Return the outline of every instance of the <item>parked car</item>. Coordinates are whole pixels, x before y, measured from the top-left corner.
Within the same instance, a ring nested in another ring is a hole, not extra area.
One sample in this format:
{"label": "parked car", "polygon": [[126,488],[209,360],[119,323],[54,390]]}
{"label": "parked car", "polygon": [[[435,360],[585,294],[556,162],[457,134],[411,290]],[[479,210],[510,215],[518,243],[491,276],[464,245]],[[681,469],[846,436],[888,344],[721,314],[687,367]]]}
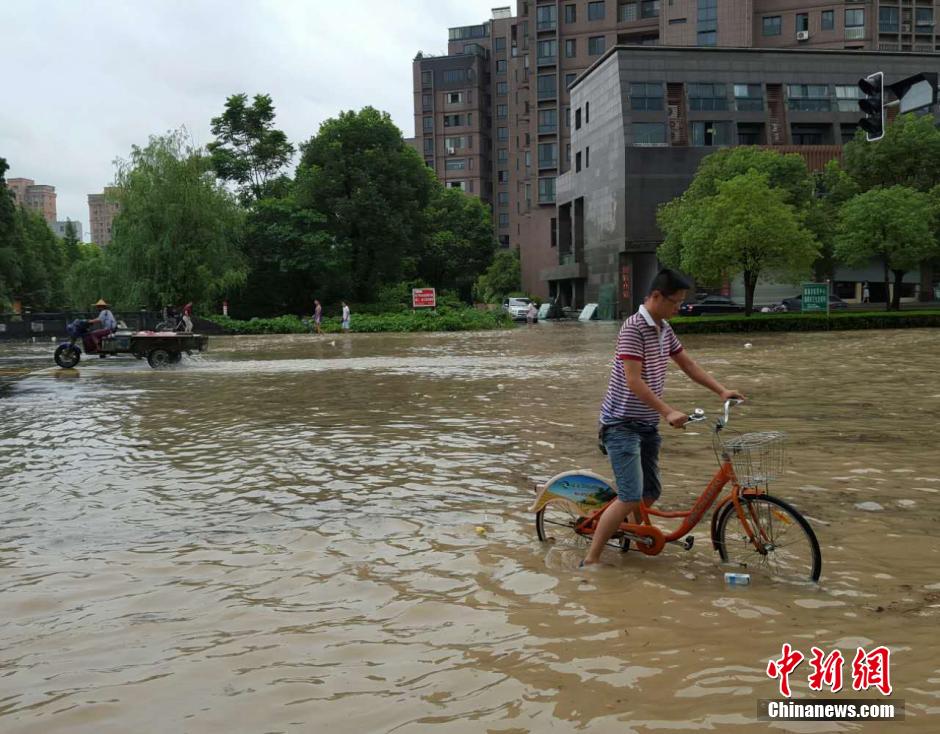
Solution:
{"label": "parked car", "polygon": [[509,314],[515,320],[525,320],[526,316],[531,300],[524,297],[510,297],[503,300],[502,310]]}
{"label": "parked car", "polygon": [[690,316],[694,315],[711,314],[736,313],[744,311],[744,306],[733,301],[730,297],[718,295],[709,295],[695,301],[687,301],[682,304],[679,309],[679,314]]}
{"label": "parked car", "polygon": [[[802,293],[793,297],[783,299],[782,303],[788,312],[801,312],[802,308]],[[834,294],[829,294],[829,306],[830,310],[841,310],[848,308],[846,302]]]}

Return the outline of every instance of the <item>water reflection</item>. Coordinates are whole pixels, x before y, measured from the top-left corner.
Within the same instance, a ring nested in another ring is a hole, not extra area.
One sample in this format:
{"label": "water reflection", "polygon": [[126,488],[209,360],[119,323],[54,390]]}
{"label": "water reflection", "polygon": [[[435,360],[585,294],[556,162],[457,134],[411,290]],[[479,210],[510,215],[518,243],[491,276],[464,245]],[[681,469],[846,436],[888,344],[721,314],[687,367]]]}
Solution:
{"label": "water reflection", "polygon": [[[905,729],[929,731],[928,715],[938,713],[939,673],[931,655],[940,603],[940,561],[936,544],[940,474],[927,437],[940,401],[935,378],[940,345],[933,331],[751,336],[745,352],[742,337],[688,337],[683,341],[701,363],[754,398],[739,417],[742,429],[780,429],[791,434],[788,475],[778,491],[812,518],[824,552],[824,578],[820,588],[782,589],[756,578],[751,588],[727,588],[702,525],[693,551],[670,550],[656,558],[610,555],[611,568],[578,574],[576,555],[539,545],[528,513],[531,480],[578,466],[610,474],[591,437],[616,330],[613,325],[548,325],[505,333],[213,339],[211,352],[160,373],[133,359],[87,361],[76,379],[56,379],[41,369],[47,345],[4,347],[4,358],[37,370],[0,393],[0,504],[5,522],[0,529],[0,725],[4,731],[151,731],[254,731],[303,731],[315,725],[342,731],[606,731],[690,728],[757,732],[756,702],[777,690],[763,670],[785,641],[802,650],[885,643],[893,648],[893,684],[908,705]],[[705,431],[666,432],[664,447],[665,494],[675,506],[691,503],[715,465]],[[668,383],[674,404],[716,410],[716,401],[676,373]],[[791,731],[845,731],[843,724],[814,724]],[[802,675],[793,683],[797,696],[809,693]]]}

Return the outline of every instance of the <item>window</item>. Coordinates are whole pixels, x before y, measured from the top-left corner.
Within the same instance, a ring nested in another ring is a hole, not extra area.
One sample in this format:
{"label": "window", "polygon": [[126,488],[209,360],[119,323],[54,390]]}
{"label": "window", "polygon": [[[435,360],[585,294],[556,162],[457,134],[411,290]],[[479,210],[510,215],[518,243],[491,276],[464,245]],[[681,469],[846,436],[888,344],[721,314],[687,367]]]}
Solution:
{"label": "window", "polygon": [[571,124],[571,108],[566,106],[565,111],[565,127],[570,130]]}
{"label": "window", "polygon": [[879,7],[879,31],[882,33],[897,33],[899,29],[899,9],[896,7]]}
{"label": "window", "polygon": [[463,82],[467,81],[469,77],[467,69],[452,69],[443,71],[443,81],[446,83],[450,83]]}
{"label": "window", "polygon": [[423,119],[423,131],[433,131],[433,117],[429,116],[425,116]]}
{"label": "window", "polygon": [[453,41],[458,40],[463,40],[471,38],[482,38],[488,36],[488,25],[476,25],[474,26],[468,26],[449,28],[449,40]]}
{"label": "window", "polygon": [[642,123],[634,122],[632,125],[635,145],[660,145],[666,143],[666,127],[664,123]]}
{"label": "window", "polygon": [[809,32],[809,13],[797,13],[795,17],[795,28],[796,32]]}
{"label": "window", "polygon": [[565,58],[572,58],[577,55],[576,46],[576,39],[565,39]]}
{"label": "window", "polygon": [[575,171],[580,172],[582,168],[582,152],[578,151],[575,156]]}
{"label": "window", "polygon": [[497,203],[499,207],[503,208],[508,207],[509,203],[509,193],[506,191],[498,191],[497,194]]}
{"label": "window", "polygon": [[585,168],[589,168],[590,164],[590,148],[586,146],[585,151]]}
{"label": "window", "polygon": [[459,104],[463,102],[463,93],[459,92],[450,92],[446,94],[448,104]]}
{"label": "window", "polygon": [[862,96],[861,90],[855,85],[835,85],[837,108],[838,112],[848,112],[859,113],[858,101]]}
{"label": "window", "polygon": [[845,9],[845,28],[856,27],[863,27],[865,23],[864,18],[864,9]]}
{"label": "window", "polygon": [[584,121],[585,125],[589,123],[589,102],[585,102],[584,111]]}
{"label": "window", "polygon": [[498,216],[498,227],[504,228],[509,226],[509,214],[505,212],[500,212]]}
{"label": "window", "polygon": [[697,46],[717,46],[717,31],[697,31]]}
{"label": "window", "polygon": [[762,84],[734,84],[735,108],[738,111],[763,111],[763,105]]}
{"label": "window", "polygon": [[538,99],[554,99],[557,95],[557,74],[540,74],[537,79],[537,91]]}
{"label": "window", "polygon": [[499,170],[497,173],[497,180],[499,184],[509,184],[509,170]]}
{"label": "window", "polygon": [[447,188],[458,189],[463,191],[467,191],[467,186],[466,181],[460,180],[455,180],[447,182]]}
{"label": "window", "polygon": [[444,115],[444,127],[451,127],[462,126],[464,123],[464,115],[455,114],[453,115]]}
{"label": "window", "polygon": [[795,111],[828,111],[832,108],[828,85],[813,85],[787,84],[788,108]]}
{"label": "window", "polygon": [[637,2],[627,2],[625,3],[621,3],[618,7],[618,21],[622,23],[636,21],[638,18],[638,13]]}
{"label": "window", "polygon": [[934,15],[933,8],[915,8],[916,18],[916,33],[932,33],[934,24]]}
{"label": "window", "polygon": [[640,12],[641,18],[652,18],[660,16],[660,0],[642,0],[640,4]]}
{"label": "window", "polygon": [[506,49],[506,37],[496,37],[494,40],[494,51],[502,51]]}
{"label": "window", "polygon": [[509,132],[507,127],[497,127],[497,139],[500,141],[509,141]]}
{"label": "window", "polygon": [[830,10],[826,10],[821,12],[821,30],[834,30],[834,11]]}
{"label": "window", "polygon": [[642,82],[644,83],[633,82],[630,86],[630,105],[632,110],[637,111],[660,111],[664,109],[663,102],[664,97],[663,88],[663,84],[658,82]]}
{"label": "window", "polygon": [[427,86],[432,86],[432,71],[422,71],[422,86],[429,87]]}
{"label": "window", "polygon": [[[605,16],[605,2],[603,1],[588,2],[588,21],[604,20]],[[541,188],[541,181],[540,186]]]}
{"label": "window", "polygon": [[840,127],[841,142],[844,145],[853,140],[858,129],[857,124],[848,123],[850,124],[842,123]]}
{"label": "window", "polygon": [[781,35],[782,29],[781,20],[781,16],[764,16],[762,19],[762,36],[772,36]]}
{"label": "window", "polygon": [[565,74],[565,87],[570,89],[571,84],[574,82],[578,75],[576,71],[575,73],[569,73]]}
{"label": "window", "polygon": [[821,145],[829,143],[831,126],[813,126],[797,125],[795,124],[791,126],[791,137],[794,145]]}
{"label": "window", "polygon": [[763,130],[763,125],[759,123],[739,123],[737,131],[738,135],[738,145],[761,145],[764,139]]}
{"label": "window", "polygon": [[531,151],[527,149],[524,153],[524,165],[527,170],[531,168]]}
{"label": "window", "polygon": [[594,56],[602,54],[605,48],[605,36],[596,36],[588,38],[588,55]]}
{"label": "window", "polygon": [[537,45],[537,57],[539,63],[543,63],[546,61],[554,62],[557,56],[557,40],[553,40],[539,41]]}
{"label": "window", "polygon": [[575,23],[577,20],[577,6],[573,4],[566,4],[565,7],[565,23]]}
{"label": "window", "polygon": [[581,128],[581,108],[577,108],[575,114],[575,129],[577,130]]}
{"label": "window", "polygon": [[454,149],[454,150],[463,148],[464,139],[461,135],[457,137],[445,137],[444,144],[446,149]]}
{"label": "window", "polygon": [[461,170],[465,170],[466,166],[466,159],[461,158],[459,159],[447,159],[445,162],[445,170],[452,171]]}
{"label": "window", "polygon": [[698,0],[697,17],[697,46],[717,46],[717,29],[718,13],[717,0]]}
{"label": "window", "polygon": [[555,133],[557,130],[557,109],[553,108],[541,109],[538,112],[538,133]]}
{"label": "window", "polygon": [[539,178],[539,203],[554,203],[555,199],[555,178],[553,177]]}
{"label": "window", "polygon": [[508,161],[508,148],[499,148],[497,152],[497,162],[504,163]]}
{"label": "window", "polygon": [[433,155],[434,151],[434,142],[432,138],[425,138],[424,141],[424,155]]}
{"label": "window", "polygon": [[732,144],[731,135],[731,124],[727,122],[692,121],[692,146],[713,146],[728,145]]}
{"label": "window", "polygon": [[496,63],[496,74],[505,74],[508,68],[508,64],[507,60],[503,59],[499,59]]}
{"label": "window", "polygon": [[570,164],[571,160],[571,147],[570,143],[566,143],[566,148],[565,161]]}
{"label": "window", "polygon": [[689,105],[691,110],[704,111],[719,111],[728,110],[725,84],[709,83],[693,83],[688,85]]}
{"label": "window", "polygon": [[538,146],[538,158],[539,168],[553,168],[557,167],[557,154],[558,148],[557,143],[540,143]]}
{"label": "window", "polygon": [[536,7],[537,31],[550,30],[554,30],[557,25],[557,6],[553,4],[551,5],[541,5]]}
{"label": "window", "polygon": [[497,104],[496,107],[496,118],[504,119],[508,117],[508,104]]}

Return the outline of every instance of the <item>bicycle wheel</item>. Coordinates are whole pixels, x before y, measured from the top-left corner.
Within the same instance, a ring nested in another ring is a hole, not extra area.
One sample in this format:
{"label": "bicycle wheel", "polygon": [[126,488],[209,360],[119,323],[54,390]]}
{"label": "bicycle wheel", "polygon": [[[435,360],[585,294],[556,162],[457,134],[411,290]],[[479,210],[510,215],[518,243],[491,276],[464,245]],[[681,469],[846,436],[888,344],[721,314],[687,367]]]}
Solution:
{"label": "bicycle wheel", "polygon": [[748,522],[763,547],[761,553],[748,538],[731,502],[725,506],[718,521],[716,535],[721,561],[744,568],[764,570],[777,580],[794,583],[818,581],[821,573],[821,554],[817,538],[810,525],[796,509],[779,498],[767,495],[740,498]]}
{"label": "bicycle wheel", "polygon": [[[536,513],[535,522],[537,534],[540,541],[553,543],[560,546],[582,549],[586,549],[591,544],[592,536],[579,533],[575,529],[577,524],[585,517],[576,511],[576,506],[570,502],[559,498],[549,499],[543,508]],[[629,539],[615,536],[606,545],[625,551],[629,546]]]}

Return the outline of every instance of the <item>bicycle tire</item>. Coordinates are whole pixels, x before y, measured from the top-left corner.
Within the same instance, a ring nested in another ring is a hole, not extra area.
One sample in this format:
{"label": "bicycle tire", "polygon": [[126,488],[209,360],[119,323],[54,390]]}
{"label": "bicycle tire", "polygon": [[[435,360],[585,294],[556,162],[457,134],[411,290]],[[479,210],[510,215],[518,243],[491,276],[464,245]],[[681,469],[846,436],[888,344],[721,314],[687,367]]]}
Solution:
{"label": "bicycle tire", "polygon": [[[547,501],[544,507],[537,512],[535,518],[536,531],[540,542],[552,542],[559,546],[581,549],[586,549],[590,546],[593,536],[576,532],[575,527],[584,516],[573,512],[571,503],[560,498],[554,498]],[[629,539],[615,536],[606,544],[621,551],[629,550]]]}
{"label": "bicycle tire", "polygon": [[754,567],[767,571],[777,580],[794,583],[818,582],[821,572],[822,559],[818,541],[810,524],[795,508],[779,498],[768,495],[740,496],[746,516],[754,531],[764,536],[766,553],[760,553],[751,542],[739,520],[733,504],[729,503],[723,509],[717,523],[717,547],[723,563],[731,563],[749,569]]}

